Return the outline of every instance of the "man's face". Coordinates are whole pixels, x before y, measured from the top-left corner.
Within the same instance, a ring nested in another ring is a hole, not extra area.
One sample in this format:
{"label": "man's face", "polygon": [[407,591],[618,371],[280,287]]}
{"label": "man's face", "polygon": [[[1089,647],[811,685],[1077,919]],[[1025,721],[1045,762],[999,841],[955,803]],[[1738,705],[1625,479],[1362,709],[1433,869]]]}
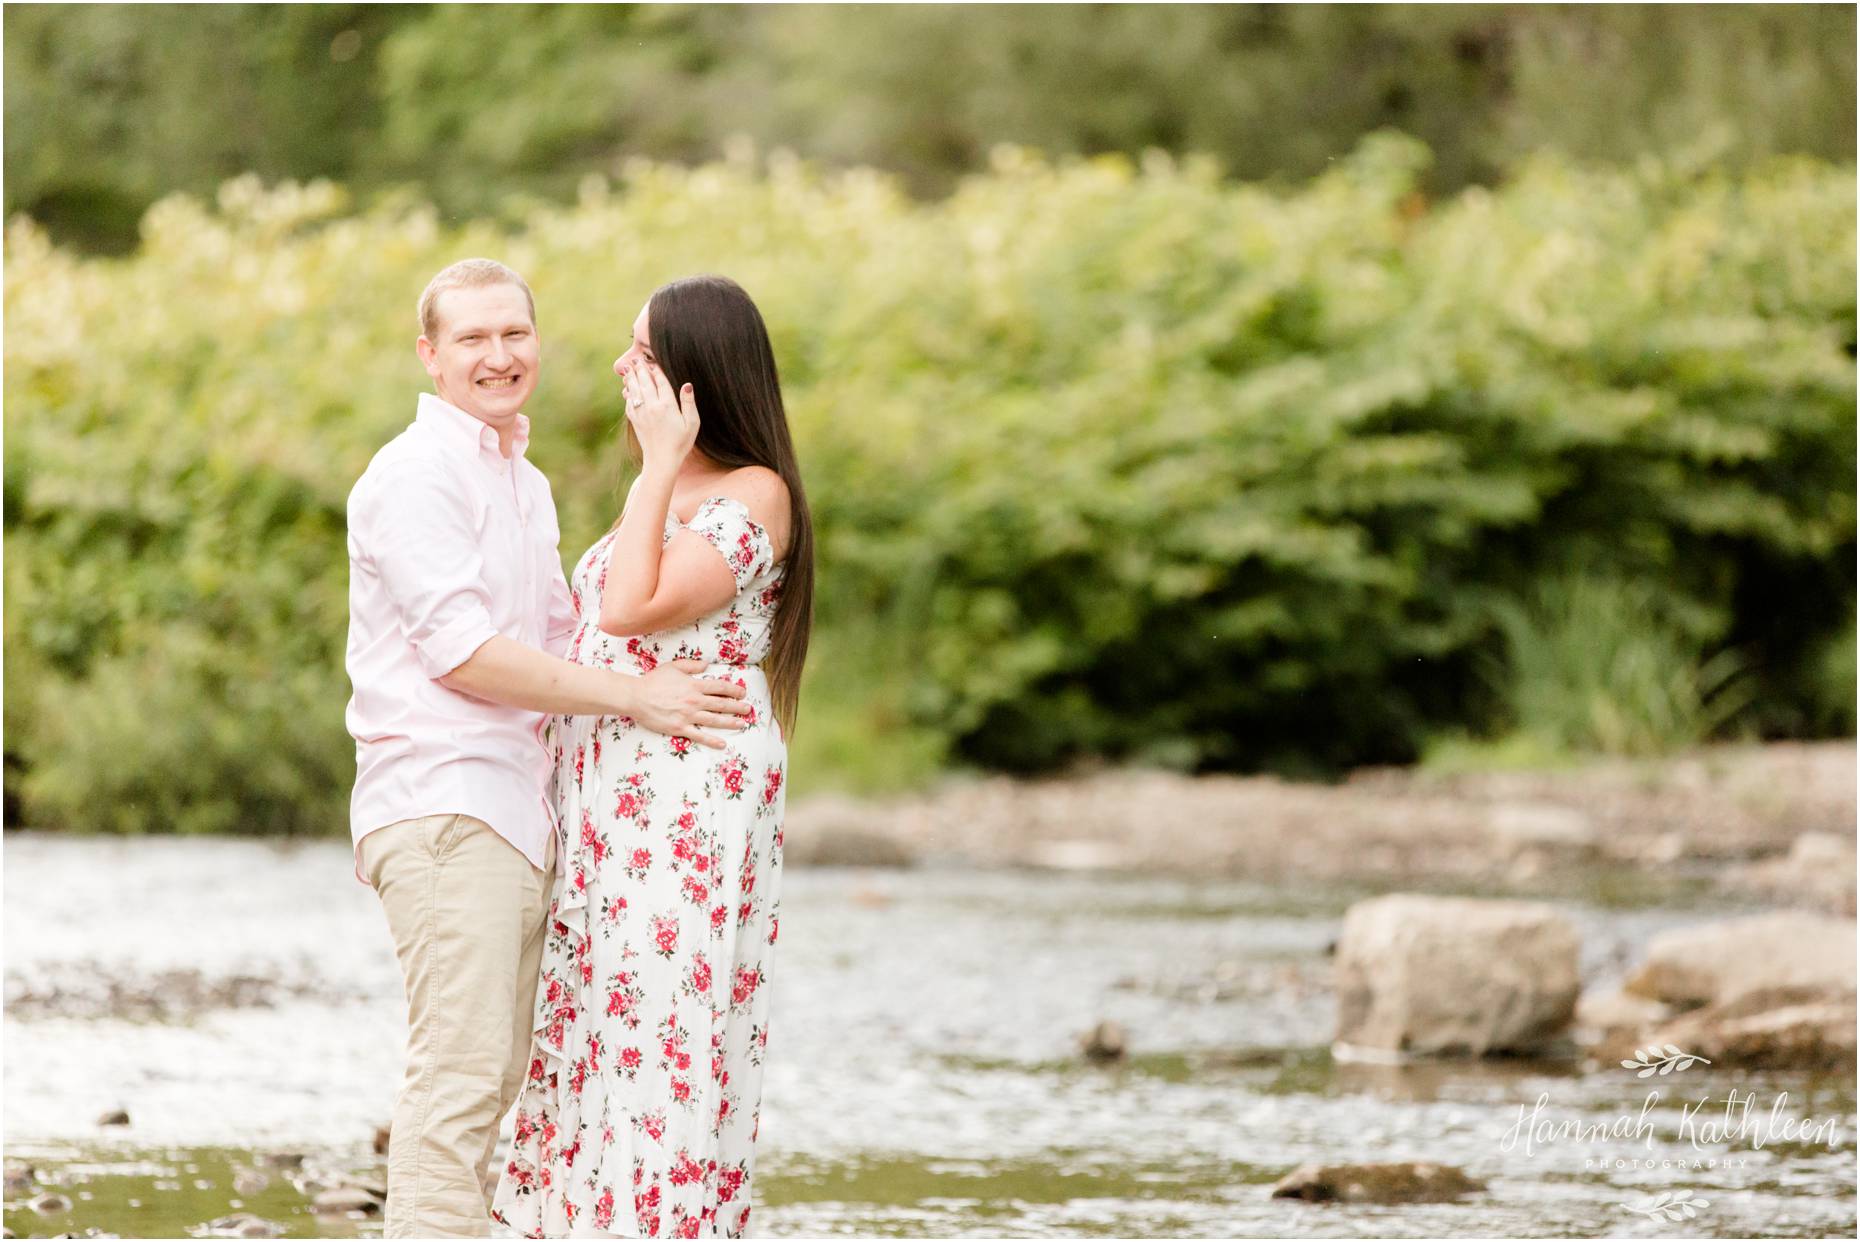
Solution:
{"label": "man's face", "polygon": [[419,338],[417,351],[441,398],[467,413],[491,423],[504,422],[519,413],[536,386],[540,359],[540,347],[524,293],[515,284],[500,283],[478,287],[447,289],[434,303],[438,323],[436,339]]}

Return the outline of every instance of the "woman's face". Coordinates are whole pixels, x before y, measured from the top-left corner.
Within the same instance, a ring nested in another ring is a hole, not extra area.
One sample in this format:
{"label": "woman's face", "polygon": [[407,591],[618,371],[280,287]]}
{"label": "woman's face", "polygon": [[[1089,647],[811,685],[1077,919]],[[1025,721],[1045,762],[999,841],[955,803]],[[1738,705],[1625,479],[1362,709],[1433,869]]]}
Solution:
{"label": "woman's face", "polygon": [[632,338],[626,351],[615,360],[614,369],[617,375],[641,361],[658,362],[650,347],[649,330],[649,302],[639,313],[632,327]]}

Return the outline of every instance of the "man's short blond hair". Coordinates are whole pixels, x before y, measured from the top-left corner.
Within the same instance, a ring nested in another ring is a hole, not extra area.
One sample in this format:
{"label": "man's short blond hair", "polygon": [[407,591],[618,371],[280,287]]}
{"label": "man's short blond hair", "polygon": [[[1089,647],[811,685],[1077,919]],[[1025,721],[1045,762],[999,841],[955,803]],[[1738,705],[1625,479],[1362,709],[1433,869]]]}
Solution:
{"label": "man's short blond hair", "polygon": [[470,258],[453,263],[433,277],[419,299],[418,313],[422,334],[429,340],[436,340],[439,328],[437,302],[439,295],[450,289],[475,288],[502,283],[514,284],[524,293],[533,327],[536,322],[534,299],[527,282],[513,269],[497,261],[484,258]]}

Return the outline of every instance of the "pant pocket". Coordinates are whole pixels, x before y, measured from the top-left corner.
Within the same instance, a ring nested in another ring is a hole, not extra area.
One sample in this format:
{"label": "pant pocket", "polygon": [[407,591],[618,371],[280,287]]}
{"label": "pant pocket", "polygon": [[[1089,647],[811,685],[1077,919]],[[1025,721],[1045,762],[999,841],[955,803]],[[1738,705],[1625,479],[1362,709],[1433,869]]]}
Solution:
{"label": "pant pocket", "polygon": [[436,863],[445,861],[457,844],[470,822],[469,817],[459,814],[427,817],[421,824],[429,855]]}

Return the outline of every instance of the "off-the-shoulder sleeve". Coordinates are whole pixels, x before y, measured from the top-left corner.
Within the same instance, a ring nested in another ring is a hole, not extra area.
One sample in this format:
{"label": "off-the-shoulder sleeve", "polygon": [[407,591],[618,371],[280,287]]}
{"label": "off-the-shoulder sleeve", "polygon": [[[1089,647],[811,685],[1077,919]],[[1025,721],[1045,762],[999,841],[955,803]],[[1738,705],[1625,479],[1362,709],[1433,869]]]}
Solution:
{"label": "off-the-shoulder sleeve", "polygon": [[739,591],[754,579],[770,570],[775,562],[772,543],[765,529],[750,518],[747,507],[741,502],[729,497],[715,496],[704,501],[686,528],[702,536],[724,557],[730,568]]}

